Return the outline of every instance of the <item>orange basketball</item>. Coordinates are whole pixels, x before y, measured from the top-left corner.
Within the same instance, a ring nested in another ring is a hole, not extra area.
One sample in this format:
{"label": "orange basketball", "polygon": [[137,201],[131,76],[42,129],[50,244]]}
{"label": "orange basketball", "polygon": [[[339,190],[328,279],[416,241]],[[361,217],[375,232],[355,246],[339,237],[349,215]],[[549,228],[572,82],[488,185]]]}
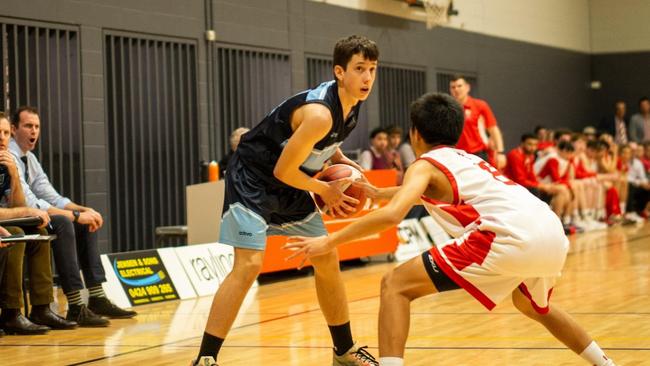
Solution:
{"label": "orange basketball", "polygon": [[[322,171],[317,177],[317,179],[327,182],[329,182],[344,178],[351,178],[353,181],[362,180],[363,175],[360,171],[353,167],[345,164],[335,164]],[[367,199],[363,189],[353,186],[351,183],[344,191],[345,195],[352,197],[360,201],[355,207],[355,212],[348,212],[348,217],[358,214],[364,207]],[[325,204],[318,194],[314,194],[314,198],[317,205],[322,212],[336,217]]]}

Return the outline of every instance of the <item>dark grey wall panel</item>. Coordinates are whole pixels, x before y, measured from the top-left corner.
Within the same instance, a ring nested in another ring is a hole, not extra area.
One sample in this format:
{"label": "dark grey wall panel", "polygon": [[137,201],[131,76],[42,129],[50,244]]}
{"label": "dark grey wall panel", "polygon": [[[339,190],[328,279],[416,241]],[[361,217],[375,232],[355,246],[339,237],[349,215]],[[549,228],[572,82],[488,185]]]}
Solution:
{"label": "dark grey wall panel", "polygon": [[8,77],[6,87],[9,111],[15,111],[19,106],[28,105],[38,108],[41,121],[41,136],[35,152],[53,184],[61,194],[79,202],[84,193],[81,106],[81,79],[78,28],[45,23],[41,24],[5,21],[0,20],[1,27],[0,36],[3,40],[5,59],[2,69],[7,71]]}
{"label": "dark grey wall panel", "polygon": [[426,90],[426,73],[424,70],[405,67],[393,66],[388,66],[384,65],[379,67],[377,77],[379,84],[380,126],[387,127],[393,125],[398,125],[406,132],[410,127],[410,113],[409,108],[411,102],[423,94]]}
{"label": "dark grey wall panel", "polygon": [[[198,183],[198,140],[196,49],[195,43],[112,32],[106,35],[105,49],[107,112],[107,127],[109,160],[112,248],[113,252],[148,249],[154,246],[154,231],[157,226],[180,225],[185,224],[185,186]],[[98,161],[105,160],[97,156]]]}
{"label": "dark grey wall panel", "polygon": [[225,46],[215,47],[214,68],[216,91],[215,95],[216,119],[212,129],[212,145],[215,150],[215,155],[222,156],[229,151],[228,137],[233,130],[240,127],[253,127],[277,105],[291,95],[291,66],[288,53],[271,52],[267,50]]}
{"label": "dark grey wall panel", "polygon": [[592,120],[596,125],[605,115],[613,115],[614,103],[617,99],[623,99],[627,104],[628,118],[633,114],[638,112],[638,100],[643,96],[650,97],[650,52],[641,52],[637,53],[624,53],[593,55],[592,60],[592,79],[601,81],[602,89],[593,91],[594,100]]}

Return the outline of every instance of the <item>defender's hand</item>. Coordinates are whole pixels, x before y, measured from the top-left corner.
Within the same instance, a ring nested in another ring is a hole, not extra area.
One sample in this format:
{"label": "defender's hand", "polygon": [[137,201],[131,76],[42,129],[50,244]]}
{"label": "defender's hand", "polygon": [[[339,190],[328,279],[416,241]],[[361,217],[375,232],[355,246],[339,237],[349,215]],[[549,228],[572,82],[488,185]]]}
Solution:
{"label": "defender's hand", "polygon": [[294,237],[290,237],[287,243],[282,248],[296,252],[285,259],[288,260],[301,256],[303,257],[298,267],[298,270],[302,268],[307,259],[329,253],[333,248],[329,245],[327,236],[313,237],[304,237],[298,236]]}

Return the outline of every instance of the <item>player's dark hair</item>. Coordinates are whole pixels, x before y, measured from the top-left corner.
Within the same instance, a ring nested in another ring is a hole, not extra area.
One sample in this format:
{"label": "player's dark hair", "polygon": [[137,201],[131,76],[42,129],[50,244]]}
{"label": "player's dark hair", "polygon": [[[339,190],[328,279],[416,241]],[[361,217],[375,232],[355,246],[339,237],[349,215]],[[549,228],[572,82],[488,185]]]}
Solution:
{"label": "player's dark hair", "polygon": [[537,136],[530,133],[526,133],[522,135],[521,136],[521,141],[522,143],[529,139],[533,139],[538,140],[538,138]]}
{"label": "player's dark hair", "polygon": [[564,151],[571,152],[575,151],[575,149],[572,143],[568,141],[564,141],[564,140],[558,143],[557,147],[559,151]]}
{"label": "player's dark hair", "polygon": [[412,103],[410,109],[411,129],[415,128],[427,144],[434,145],[455,145],[459,138],[463,129],[464,121],[464,112],[462,107],[454,98],[447,94],[443,93],[428,93],[423,95]]}
{"label": "player's dark hair", "polygon": [[375,42],[365,37],[356,35],[352,35],[338,40],[334,48],[333,57],[333,66],[339,65],[345,70],[353,55],[361,53],[366,60],[374,61],[378,60],[379,54],[378,48]]}
{"label": "player's dark hair", "polygon": [[646,96],[644,96],[640,98],[638,102],[639,106],[642,102],[649,101],[650,103],[650,99]]}
{"label": "player's dark hair", "polygon": [[31,114],[39,115],[38,111],[35,107],[31,106],[20,106],[15,112],[13,118],[10,122],[17,128],[20,124],[20,114],[25,111]]}
{"label": "player's dark hair", "polygon": [[374,139],[377,135],[381,133],[388,134],[387,130],[382,127],[378,127],[374,129],[373,129],[370,134],[370,139]]}

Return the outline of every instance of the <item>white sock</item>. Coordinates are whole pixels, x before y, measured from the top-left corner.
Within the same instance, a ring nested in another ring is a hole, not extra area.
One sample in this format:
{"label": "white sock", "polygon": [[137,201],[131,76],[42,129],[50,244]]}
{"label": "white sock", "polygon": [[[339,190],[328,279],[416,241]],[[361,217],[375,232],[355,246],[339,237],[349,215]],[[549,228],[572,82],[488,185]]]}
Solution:
{"label": "white sock", "polygon": [[620,202],[620,207],[623,214],[627,213],[626,212],[626,202]]}
{"label": "white sock", "polygon": [[585,349],[580,355],[580,356],[594,366],[607,366],[614,365],[613,361],[609,360],[605,355],[603,351],[597,344],[595,341],[592,341]]}
{"label": "white sock", "polygon": [[402,366],[404,365],[403,358],[395,357],[380,357],[379,360],[379,365],[382,366]]}
{"label": "white sock", "polygon": [[567,225],[571,223],[571,217],[569,215],[565,215],[563,219],[563,224]]}

